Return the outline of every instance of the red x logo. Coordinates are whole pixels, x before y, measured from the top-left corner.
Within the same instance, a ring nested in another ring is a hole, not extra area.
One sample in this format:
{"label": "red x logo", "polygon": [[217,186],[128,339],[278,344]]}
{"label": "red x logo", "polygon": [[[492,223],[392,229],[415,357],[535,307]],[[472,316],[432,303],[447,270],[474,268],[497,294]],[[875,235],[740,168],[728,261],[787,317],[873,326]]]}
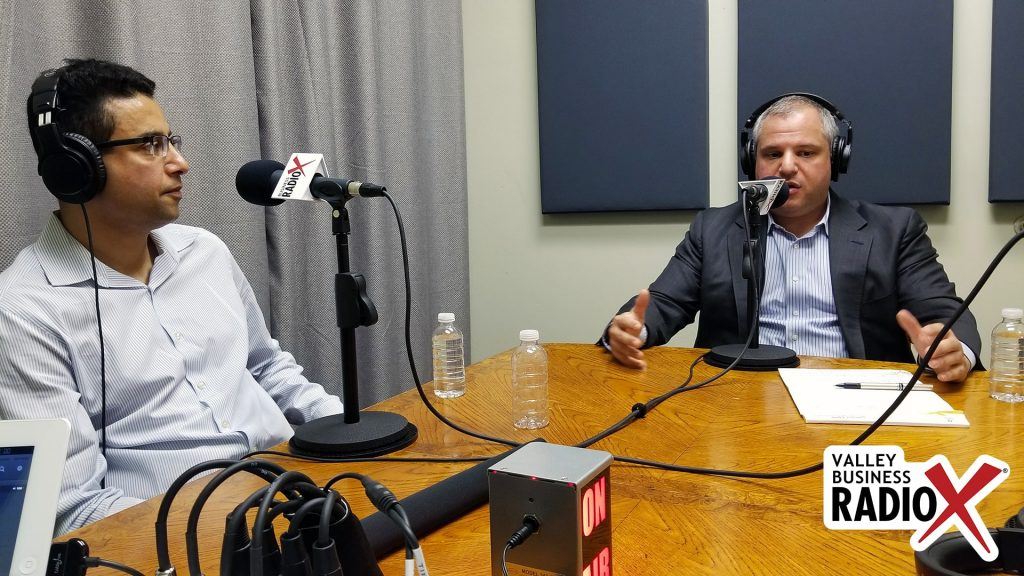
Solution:
{"label": "red x logo", "polygon": [[962,532],[969,532],[976,548],[980,545],[988,555],[992,553],[981,533],[971,513],[977,514],[973,507],[968,511],[967,503],[1001,475],[1002,469],[986,462],[982,464],[966,482],[959,493],[954,486],[950,475],[940,463],[936,463],[925,471],[925,475],[947,503],[947,507],[937,515],[930,526],[922,533],[917,541],[922,542],[954,514]]}
{"label": "red x logo", "polygon": [[316,161],[315,159],[305,163],[300,164],[299,156],[297,155],[293,157],[293,161],[295,165],[290,171],[293,172],[297,170],[302,174],[305,175],[304,171],[304,167]]}

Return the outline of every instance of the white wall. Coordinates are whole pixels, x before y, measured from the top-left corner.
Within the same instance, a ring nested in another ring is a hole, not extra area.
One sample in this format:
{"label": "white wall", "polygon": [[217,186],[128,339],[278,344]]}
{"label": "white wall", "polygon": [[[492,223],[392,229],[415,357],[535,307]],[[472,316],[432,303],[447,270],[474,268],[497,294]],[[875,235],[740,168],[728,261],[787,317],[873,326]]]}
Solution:
{"label": "white wall", "polygon": [[[621,303],[657,277],[692,220],[692,212],[542,216],[540,204],[537,93],[534,0],[462,0],[466,95],[472,361],[477,361],[517,344],[518,329],[536,327],[547,342],[593,342]],[[1014,218],[1024,215],[1024,205],[987,203],[990,75],[991,0],[954,0],[954,27],[951,207],[928,206],[921,209],[947,271],[964,297],[1000,247],[1011,235]],[[709,9],[710,197],[713,207],[733,202],[737,163],[737,0],[711,0]],[[1007,305],[1024,306],[1024,245],[1010,254],[973,306],[986,347],[982,358],[988,358],[988,333],[999,320],[999,309]],[[672,340],[674,345],[691,346],[696,329],[693,325]]]}

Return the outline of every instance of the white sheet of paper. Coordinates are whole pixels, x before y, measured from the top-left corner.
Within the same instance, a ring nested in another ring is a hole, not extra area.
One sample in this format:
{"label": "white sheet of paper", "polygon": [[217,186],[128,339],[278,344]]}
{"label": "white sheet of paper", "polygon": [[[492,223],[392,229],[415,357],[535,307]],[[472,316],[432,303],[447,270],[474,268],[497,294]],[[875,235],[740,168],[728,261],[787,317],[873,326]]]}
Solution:
{"label": "white sheet of paper", "polygon": [[[901,370],[869,369],[808,369],[793,368],[778,370],[796,407],[807,423],[834,423],[867,424],[874,422],[892,403],[901,392],[897,390],[870,390],[837,388],[836,384],[847,382],[904,384],[910,381],[912,373]],[[954,409],[935,392],[913,390],[883,424],[891,425],[954,427],[969,427],[969,422],[962,412]]]}

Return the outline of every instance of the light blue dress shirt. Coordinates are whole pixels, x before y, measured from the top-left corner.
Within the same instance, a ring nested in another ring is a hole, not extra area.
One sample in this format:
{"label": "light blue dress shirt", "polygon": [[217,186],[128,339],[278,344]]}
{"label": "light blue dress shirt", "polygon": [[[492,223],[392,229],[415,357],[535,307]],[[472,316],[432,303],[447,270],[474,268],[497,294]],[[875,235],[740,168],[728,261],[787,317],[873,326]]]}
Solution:
{"label": "light blue dress shirt", "polygon": [[[100,360],[90,259],[87,250],[70,235],[54,215],[36,243],[23,250],[0,278],[0,418],[64,417],[73,425],[58,511],[57,534],[76,528],[164,491],[179,474],[196,463],[217,458],[236,458],[249,451],[266,448],[291,437],[291,424],[342,412],[341,401],[306,379],[292,357],[270,335],[251,288],[223,241],[203,229],[171,224],[150,233],[158,252],[147,285],[97,262],[106,361],[107,447],[105,460],[99,450],[101,401]],[[106,489],[99,488],[105,475]]]}
{"label": "light blue dress shirt", "polygon": [[761,305],[759,342],[768,345],[782,346],[792,349],[799,355],[812,355],[832,357],[849,357],[842,334],[834,299],[831,280],[828,235],[829,204],[823,217],[808,233],[798,238],[777,224],[769,213],[765,250],[765,277]]}

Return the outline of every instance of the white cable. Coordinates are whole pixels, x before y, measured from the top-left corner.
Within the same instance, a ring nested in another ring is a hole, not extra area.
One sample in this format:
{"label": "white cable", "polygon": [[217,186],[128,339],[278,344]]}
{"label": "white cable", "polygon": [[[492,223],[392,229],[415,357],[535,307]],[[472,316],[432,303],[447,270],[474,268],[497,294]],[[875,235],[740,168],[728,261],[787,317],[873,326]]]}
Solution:
{"label": "white cable", "polygon": [[415,559],[416,567],[418,571],[417,576],[430,576],[426,566],[425,561],[424,555],[421,547],[417,547],[413,549],[413,554]]}

